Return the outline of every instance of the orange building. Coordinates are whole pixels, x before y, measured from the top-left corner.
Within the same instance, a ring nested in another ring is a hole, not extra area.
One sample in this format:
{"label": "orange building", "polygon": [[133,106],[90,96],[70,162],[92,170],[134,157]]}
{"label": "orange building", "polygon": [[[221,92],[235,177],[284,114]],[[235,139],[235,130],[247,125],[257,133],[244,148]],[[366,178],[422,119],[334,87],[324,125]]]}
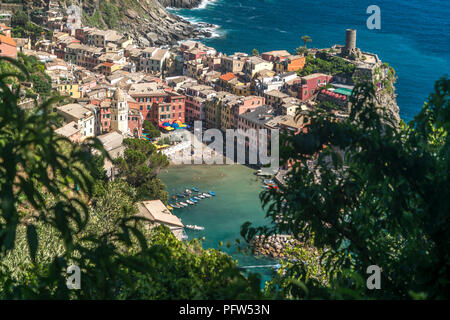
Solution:
{"label": "orange building", "polygon": [[296,55],[290,55],[290,56],[278,58],[275,62],[275,68],[277,72],[288,72],[302,70],[304,67],[306,62],[306,58],[302,56]]}
{"label": "orange building", "polygon": [[0,56],[3,56],[12,58],[16,58],[17,56],[17,49],[16,42],[10,37],[5,36],[0,34]]}

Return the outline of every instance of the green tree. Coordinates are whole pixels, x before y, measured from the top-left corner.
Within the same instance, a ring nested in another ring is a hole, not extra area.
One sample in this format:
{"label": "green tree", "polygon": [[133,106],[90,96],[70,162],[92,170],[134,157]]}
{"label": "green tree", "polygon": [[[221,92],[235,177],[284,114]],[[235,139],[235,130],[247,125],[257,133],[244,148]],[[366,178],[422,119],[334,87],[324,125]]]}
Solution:
{"label": "green tree", "polygon": [[[302,276],[295,275],[291,282],[297,284],[296,297],[319,297],[405,299],[416,298],[449,299],[450,202],[449,174],[450,80],[444,78],[436,82],[435,89],[417,116],[407,125],[402,122],[399,128],[388,116],[385,109],[377,106],[374,86],[368,83],[356,85],[351,100],[353,106],[348,120],[339,123],[332,114],[315,112],[309,115],[308,133],[294,136],[287,136],[282,142],[282,158],[294,160],[294,165],[288,176],[287,185],[280,187],[281,192],[270,191],[262,194],[262,200],[274,222],[280,218],[289,222],[265,229],[254,229],[245,224],[241,232],[249,238],[258,232],[272,233],[291,233],[299,240],[312,242],[318,250],[323,250],[321,264],[329,271],[328,288],[315,281],[307,281],[305,264],[300,260],[297,270]],[[365,288],[366,268],[371,265],[382,267],[381,280],[382,290],[369,290]],[[282,206],[284,198],[287,204]]]}
{"label": "green tree", "polygon": [[151,121],[145,120],[144,119],[143,126],[145,133],[147,133],[150,138],[157,138],[161,136],[161,132],[155,127]]}
{"label": "green tree", "polygon": [[118,169],[121,176],[132,186],[137,189],[137,198],[147,200],[160,199],[167,204],[168,199],[168,195],[165,190],[165,186],[157,176],[161,168],[167,167],[169,163],[166,156],[156,151],[156,147],[146,140],[132,139],[125,139],[123,143],[126,147],[123,157],[114,160],[114,162]]}
{"label": "green tree", "polygon": [[253,49],[251,53],[252,56],[259,56],[259,51],[257,49]]}
{"label": "green tree", "polygon": [[312,40],[310,36],[306,35],[302,36],[301,38],[304,44],[304,48],[308,47],[307,46],[307,43],[310,42],[312,42]]}

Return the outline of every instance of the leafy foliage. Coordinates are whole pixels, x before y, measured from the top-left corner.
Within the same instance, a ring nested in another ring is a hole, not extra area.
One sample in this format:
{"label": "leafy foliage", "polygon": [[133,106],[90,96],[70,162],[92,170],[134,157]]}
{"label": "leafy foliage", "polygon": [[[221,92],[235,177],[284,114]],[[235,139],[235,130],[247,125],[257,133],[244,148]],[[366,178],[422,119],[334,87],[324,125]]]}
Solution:
{"label": "leafy foliage", "polygon": [[[299,240],[312,242],[317,249],[322,250],[321,265],[329,271],[328,288],[315,281],[307,281],[307,270],[301,262],[296,272],[287,271],[285,280],[296,282],[298,289],[293,297],[356,298],[398,298],[405,299],[419,297],[434,299],[448,298],[450,282],[449,239],[450,226],[449,213],[449,170],[450,80],[443,78],[436,83],[435,90],[413,121],[397,127],[386,117],[383,108],[377,108],[374,86],[367,83],[356,86],[351,99],[353,107],[348,121],[337,122],[330,113],[311,113],[309,118],[308,134],[284,137],[282,155],[284,160],[295,160],[286,185],[280,187],[281,192],[270,191],[263,194],[262,201],[274,222],[279,214],[287,222],[266,230],[250,228],[246,224],[242,231],[250,237],[258,232],[273,233],[293,233]],[[382,290],[368,291],[361,279],[366,278],[366,268],[371,265],[377,265],[382,268]],[[282,207],[283,199],[287,200],[287,205]],[[294,292],[289,290],[284,293],[288,295]]]}
{"label": "leafy foliage", "polygon": [[147,133],[150,138],[157,138],[161,136],[161,132],[155,127],[151,121],[145,120],[144,119],[143,126],[145,133]]}
{"label": "leafy foliage", "polygon": [[166,203],[168,200],[168,194],[165,190],[165,186],[157,176],[161,168],[167,167],[169,163],[166,156],[156,151],[156,147],[146,140],[130,139],[125,139],[124,144],[126,147],[123,157],[114,160],[114,162],[118,169],[120,174],[129,184],[137,189],[137,198],[143,200],[150,200],[159,199]]}
{"label": "leafy foliage", "polygon": [[355,69],[355,65],[350,63],[339,57],[333,56],[329,56],[325,54],[318,54],[317,58],[316,56],[310,55],[306,56],[306,60],[305,67],[297,73],[301,76],[306,76],[315,73],[324,73],[334,75],[340,74],[346,76],[351,77]]}

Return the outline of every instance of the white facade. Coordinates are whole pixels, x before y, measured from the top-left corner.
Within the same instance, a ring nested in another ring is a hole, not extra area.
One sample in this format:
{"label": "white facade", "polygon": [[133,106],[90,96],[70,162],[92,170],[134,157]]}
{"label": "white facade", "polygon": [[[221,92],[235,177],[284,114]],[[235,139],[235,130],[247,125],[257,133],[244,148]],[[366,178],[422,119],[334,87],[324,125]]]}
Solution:
{"label": "white facade", "polygon": [[127,100],[125,95],[121,89],[117,89],[113,96],[113,99],[111,105],[111,129],[119,131],[123,134],[128,133],[128,112],[129,110]]}

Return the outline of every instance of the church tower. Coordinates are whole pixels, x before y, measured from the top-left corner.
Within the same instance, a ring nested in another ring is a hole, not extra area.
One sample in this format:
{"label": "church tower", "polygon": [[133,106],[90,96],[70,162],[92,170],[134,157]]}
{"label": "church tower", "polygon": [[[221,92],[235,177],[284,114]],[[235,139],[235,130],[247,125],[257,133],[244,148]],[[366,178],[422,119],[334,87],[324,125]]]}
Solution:
{"label": "church tower", "polygon": [[129,109],[125,93],[119,88],[114,92],[113,98],[111,102],[111,129],[119,131],[123,134],[126,134],[128,131],[128,113]]}

